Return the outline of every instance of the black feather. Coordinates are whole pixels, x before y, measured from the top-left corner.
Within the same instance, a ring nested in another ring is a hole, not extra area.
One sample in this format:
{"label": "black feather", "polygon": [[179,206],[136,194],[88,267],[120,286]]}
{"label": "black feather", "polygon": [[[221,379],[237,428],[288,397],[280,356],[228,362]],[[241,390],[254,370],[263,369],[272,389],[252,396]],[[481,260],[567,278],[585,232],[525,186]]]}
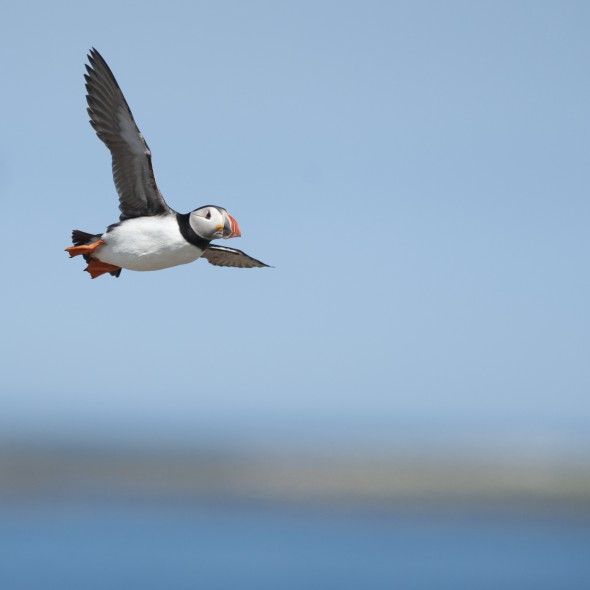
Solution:
{"label": "black feather", "polygon": [[77,229],[72,231],[72,243],[76,246],[94,243],[101,238],[101,235],[91,234]]}

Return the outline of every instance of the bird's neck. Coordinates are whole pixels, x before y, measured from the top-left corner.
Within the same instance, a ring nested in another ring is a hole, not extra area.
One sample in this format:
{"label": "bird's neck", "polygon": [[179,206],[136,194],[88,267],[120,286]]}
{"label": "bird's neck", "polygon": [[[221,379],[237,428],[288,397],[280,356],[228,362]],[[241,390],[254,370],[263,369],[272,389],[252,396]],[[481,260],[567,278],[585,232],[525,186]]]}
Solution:
{"label": "bird's neck", "polygon": [[181,234],[186,241],[204,251],[208,248],[210,241],[198,235],[192,228],[189,221],[190,214],[183,214],[177,213],[176,216]]}

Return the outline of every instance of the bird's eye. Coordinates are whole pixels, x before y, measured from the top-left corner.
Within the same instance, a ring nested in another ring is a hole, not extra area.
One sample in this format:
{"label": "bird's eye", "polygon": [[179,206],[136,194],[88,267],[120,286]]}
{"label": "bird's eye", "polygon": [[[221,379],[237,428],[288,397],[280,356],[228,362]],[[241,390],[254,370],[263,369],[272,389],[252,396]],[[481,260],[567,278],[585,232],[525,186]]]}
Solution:
{"label": "bird's eye", "polygon": [[210,210],[208,210],[205,217],[206,217],[207,220],[211,219],[211,214]]}

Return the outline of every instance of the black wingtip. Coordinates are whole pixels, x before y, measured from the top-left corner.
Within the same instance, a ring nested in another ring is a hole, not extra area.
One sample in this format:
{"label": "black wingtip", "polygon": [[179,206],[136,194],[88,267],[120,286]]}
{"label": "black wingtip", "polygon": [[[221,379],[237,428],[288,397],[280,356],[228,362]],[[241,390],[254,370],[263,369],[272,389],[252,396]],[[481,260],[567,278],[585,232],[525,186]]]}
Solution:
{"label": "black wingtip", "polygon": [[87,55],[87,58],[91,66],[86,66],[87,69],[97,69],[97,62],[99,66],[102,65],[106,66],[110,72],[110,69],[106,63],[105,59],[102,56],[99,51],[92,47]]}

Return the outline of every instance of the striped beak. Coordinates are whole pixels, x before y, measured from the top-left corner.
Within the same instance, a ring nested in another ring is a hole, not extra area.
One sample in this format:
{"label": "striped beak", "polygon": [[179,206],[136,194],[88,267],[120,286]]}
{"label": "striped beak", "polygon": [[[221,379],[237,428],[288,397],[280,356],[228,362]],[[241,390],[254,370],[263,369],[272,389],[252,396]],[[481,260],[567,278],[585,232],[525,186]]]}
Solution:
{"label": "striped beak", "polygon": [[226,213],[223,231],[223,238],[227,239],[235,237],[241,237],[241,232],[239,226],[236,220],[230,215]]}

